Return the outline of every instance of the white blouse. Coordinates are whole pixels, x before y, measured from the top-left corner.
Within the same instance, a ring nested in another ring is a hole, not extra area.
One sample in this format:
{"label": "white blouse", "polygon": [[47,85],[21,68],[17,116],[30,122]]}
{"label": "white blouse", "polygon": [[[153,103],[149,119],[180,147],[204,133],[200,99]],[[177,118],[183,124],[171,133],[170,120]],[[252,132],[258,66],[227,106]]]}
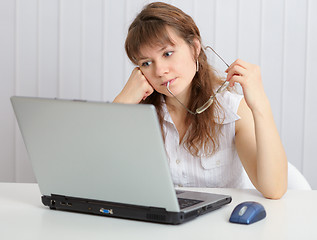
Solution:
{"label": "white blouse", "polygon": [[165,136],[165,145],[172,177],[175,186],[184,187],[204,187],[217,188],[221,187],[228,188],[247,188],[252,186],[250,181],[241,163],[235,147],[235,121],[241,118],[236,114],[242,97],[244,96],[226,91],[223,93],[217,95],[217,98],[224,110],[224,116],[221,116],[223,121],[218,124],[223,124],[222,131],[219,141],[219,149],[216,153],[209,157],[196,157],[189,153],[184,146],[183,143],[179,144],[179,135],[165,104],[164,103],[163,109],[164,119],[163,128]]}

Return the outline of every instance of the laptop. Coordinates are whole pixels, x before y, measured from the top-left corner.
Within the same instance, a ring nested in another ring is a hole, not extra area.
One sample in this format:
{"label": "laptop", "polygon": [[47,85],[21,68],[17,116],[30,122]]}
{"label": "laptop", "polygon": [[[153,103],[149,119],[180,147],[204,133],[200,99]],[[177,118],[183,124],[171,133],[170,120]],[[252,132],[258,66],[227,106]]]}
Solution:
{"label": "laptop", "polygon": [[141,104],[136,105],[99,102],[90,102],[78,100],[64,100],[13,96],[11,100],[22,136],[42,195],[42,203],[52,209],[94,214],[106,216],[170,224],[180,224],[193,219],[203,214],[219,208],[231,202],[231,196],[197,192],[185,191],[181,189],[175,190],[172,180],[156,111],[154,106]]}

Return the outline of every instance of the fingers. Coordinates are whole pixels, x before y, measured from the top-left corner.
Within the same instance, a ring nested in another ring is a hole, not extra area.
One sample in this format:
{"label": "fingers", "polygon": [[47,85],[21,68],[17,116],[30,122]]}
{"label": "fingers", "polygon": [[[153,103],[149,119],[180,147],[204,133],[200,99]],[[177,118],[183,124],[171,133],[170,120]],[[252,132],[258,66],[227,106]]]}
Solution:
{"label": "fingers", "polygon": [[259,71],[258,66],[244,61],[240,59],[237,59],[235,62],[230,65],[226,71],[227,75],[227,79],[226,80],[230,82],[230,87],[234,86],[235,82],[239,83],[242,87],[244,85],[246,80],[250,77],[257,74],[254,74]]}
{"label": "fingers", "polygon": [[144,95],[142,99],[144,100],[154,92],[154,89],[150,86],[152,85],[148,84],[145,89],[145,91]]}
{"label": "fingers", "polygon": [[134,68],[126,84],[122,90],[119,94],[115,99],[114,102],[122,103],[126,103],[139,104],[142,99],[145,100],[148,96],[152,94],[154,90],[153,89],[151,85],[143,74],[139,67],[135,67],[137,68]]}
{"label": "fingers", "polygon": [[228,69],[227,79],[226,80],[230,82],[230,87],[232,87],[233,86],[235,82],[241,83],[241,82],[243,78],[247,73],[247,69],[246,69],[239,65],[234,65]]}
{"label": "fingers", "polygon": [[138,73],[138,78],[140,79],[141,83],[141,89],[143,90],[144,94],[143,98],[142,99],[144,100],[154,92],[154,90],[152,86],[145,76],[140,68],[141,67],[137,67],[134,69],[136,72],[137,75]]}
{"label": "fingers", "polygon": [[150,83],[145,76],[139,67],[136,67],[133,71],[131,75],[131,78],[134,83],[135,81],[135,87],[137,88],[141,98],[140,100],[142,99],[144,100],[154,92],[154,90]]}
{"label": "fingers", "polygon": [[230,65],[226,71],[227,72],[229,72],[233,67],[237,65],[241,67],[246,69],[253,65],[253,64],[248,63],[241,59],[238,59]]}
{"label": "fingers", "polygon": [[247,104],[251,110],[255,110],[261,108],[261,103],[266,102],[267,99],[262,82],[261,75],[260,67],[254,64],[248,63],[238,58],[235,62],[230,65],[226,71],[227,73],[227,81],[229,81],[230,86],[233,87],[235,83],[239,83],[241,85],[244,97]]}
{"label": "fingers", "polygon": [[129,80],[134,77],[141,79],[146,80],[146,79],[144,75],[139,67],[135,67],[132,72],[131,75],[130,79]]}

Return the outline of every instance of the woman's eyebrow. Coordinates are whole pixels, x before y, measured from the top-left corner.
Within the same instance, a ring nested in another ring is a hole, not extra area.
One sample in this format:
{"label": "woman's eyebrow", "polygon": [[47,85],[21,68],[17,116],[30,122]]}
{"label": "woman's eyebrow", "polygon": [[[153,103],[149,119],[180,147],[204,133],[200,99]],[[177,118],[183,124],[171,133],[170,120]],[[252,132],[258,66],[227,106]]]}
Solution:
{"label": "woman's eyebrow", "polygon": [[141,55],[138,59],[138,61],[140,61],[148,59],[148,57],[142,56]]}
{"label": "woman's eyebrow", "polygon": [[[164,46],[160,49],[156,52],[164,52],[169,46],[170,45],[165,45],[167,46]],[[140,55],[139,61],[145,60],[150,58],[142,55]]]}

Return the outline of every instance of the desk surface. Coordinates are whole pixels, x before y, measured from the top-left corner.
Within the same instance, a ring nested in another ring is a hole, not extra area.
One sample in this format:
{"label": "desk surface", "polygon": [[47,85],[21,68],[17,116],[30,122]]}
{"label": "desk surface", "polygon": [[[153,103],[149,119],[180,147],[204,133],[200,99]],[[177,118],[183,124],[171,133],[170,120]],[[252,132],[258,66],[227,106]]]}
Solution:
{"label": "desk surface", "polygon": [[[231,195],[234,200],[230,204],[182,225],[175,226],[120,219],[84,214],[50,210],[41,203],[39,190],[36,184],[0,183],[0,219],[1,239],[23,239],[42,240],[55,239],[109,239],[113,240],[118,239],[161,239],[244,239],[317,239],[317,226],[316,222],[317,210],[317,191],[307,191],[289,190],[281,200],[269,200],[262,197],[256,190],[236,189],[194,189],[197,190]],[[241,202],[250,200],[257,201],[263,204],[267,212],[267,217],[262,221],[249,225],[231,224],[228,220],[234,207]]]}

